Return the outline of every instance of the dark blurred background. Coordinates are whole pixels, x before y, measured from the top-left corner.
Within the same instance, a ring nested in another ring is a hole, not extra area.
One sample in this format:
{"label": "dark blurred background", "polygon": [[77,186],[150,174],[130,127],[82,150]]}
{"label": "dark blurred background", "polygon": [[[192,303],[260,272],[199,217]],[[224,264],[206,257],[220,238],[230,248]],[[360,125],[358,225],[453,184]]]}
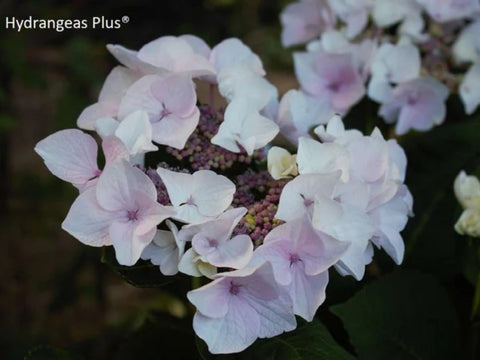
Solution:
{"label": "dark blurred background", "polygon": [[[240,37],[262,58],[270,80],[279,87],[280,93],[297,86],[292,71],[291,53],[280,46],[280,28],[278,17],[287,0],[188,0],[156,1],[144,0],[70,1],[38,0],[32,1],[0,0],[0,21],[4,22],[6,16],[52,19],[89,19],[93,16],[103,16],[114,20],[126,15],[131,19],[118,30],[66,30],[60,33],[50,30],[6,30],[3,22],[0,27],[0,238],[0,359],[21,359],[32,348],[42,349],[46,346],[65,349],[88,359],[130,359],[130,354],[139,352],[159,358],[189,358],[178,356],[179,343],[188,343],[184,338],[165,347],[166,339],[160,339],[158,333],[145,331],[143,326],[151,320],[150,314],[154,312],[181,319],[187,312],[181,300],[153,289],[139,289],[128,284],[100,262],[101,250],[84,246],[61,230],[60,225],[77,193],[74,188],[51,175],[33,150],[37,142],[57,130],[75,127],[76,120],[82,109],[96,100],[103,81],[115,62],[104,47],[108,43],[117,43],[135,49],[160,36],[190,33],[202,37],[212,46],[227,37]],[[153,349],[139,348],[135,341],[144,331]]]}

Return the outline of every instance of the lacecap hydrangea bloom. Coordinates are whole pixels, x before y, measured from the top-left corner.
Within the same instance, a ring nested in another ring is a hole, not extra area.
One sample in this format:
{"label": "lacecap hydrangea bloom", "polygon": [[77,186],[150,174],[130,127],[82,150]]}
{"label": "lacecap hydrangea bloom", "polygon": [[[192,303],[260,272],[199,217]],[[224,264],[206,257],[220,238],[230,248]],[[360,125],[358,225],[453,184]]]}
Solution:
{"label": "lacecap hydrangea bloom", "polygon": [[[95,132],[94,136],[78,129],[61,130],[40,141],[35,149],[53,174],[77,187],[80,192],[61,226],[74,237],[89,246],[114,246],[117,262],[132,267],[139,261],[148,261],[159,267],[159,274],[199,277],[201,286],[187,293],[187,298],[196,308],[192,327],[212,353],[231,353],[243,351],[258,338],[272,337],[296,328],[296,314],[310,322],[325,299],[330,267],[334,266],[340,274],[362,279],[366,265],[372,261],[374,247],[383,248],[398,265],[403,261],[404,245],[400,234],[411,212],[412,198],[404,182],[407,162],[404,152],[395,140],[386,140],[377,128],[367,136],[356,130],[345,130],[342,120],[327,105],[344,111],[365,92],[363,70],[367,64],[361,48],[331,54],[322,49],[312,55],[300,56],[311,69],[298,70],[322,76],[323,59],[340,67],[338,75],[325,86],[303,84],[312,94],[290,90],[279,105],[277,90],[266,78],[260,58],[238,39],[227,39],[211,48],[201,39],[192,35],[161,37],[134,51],[119,45],[108,45],[108,49],[121,64],[107,76],[98,100],[80,114],[76,124],[83,130]],[[199,104],[196,91],[197,82],[206,82],[212,91],[218,90],[225,100],[225,108],[216,109],[213,104]],[[271,144],[281,128],[297,147],[296,154]],[[330,26],[330,13],[316,8],[313,21],[320,15],[325,27]],[[356,22],[352,13],[345,9],[342,20]],[[97,138],[100,142],[104,160],[99,166]],[[327,106],[314,96],[325,98]]]}
{"label": "lacecap hydrangea bloom", "polygon": [[[444,122],[446,115],[446,101],[451,93],[457,93],[461,99],[467,114],[472,114],[480,104],[480,65],[478,52],[480,29],[480,4],[473,0],[363,0],[359,1],[339,0],[300,0],[287,5],[280,16],[282,26],[282,42],[284,46],[306,44],[306,51],[296,50],[293,55],[296,75],[301,87],[294,93],[286,93],[280,103],[281,115],[280,130],[293,143],[292,128],[301,136],[307,132],[298,123],[314,125],[325,124],[332,112],[345,114],[365,96],[380,104],[378,114],[387,124],[395,124],[395,134],[402,135],[412,130],[426,131]],[[308,105],[308,112],[296,116],[307,119],[301,122],[290,114],[290,110],[302,102]]]}

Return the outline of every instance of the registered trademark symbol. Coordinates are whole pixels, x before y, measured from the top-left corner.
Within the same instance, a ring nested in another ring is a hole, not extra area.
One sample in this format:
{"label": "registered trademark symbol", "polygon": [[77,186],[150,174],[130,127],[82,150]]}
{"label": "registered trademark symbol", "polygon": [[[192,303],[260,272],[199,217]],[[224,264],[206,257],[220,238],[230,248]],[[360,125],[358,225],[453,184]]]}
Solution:
{"label": "registered trademark symbol", "polygon": [[122,20],[123,23],[128,23],[130,20],[129,16],[123,16],[121,20]]}

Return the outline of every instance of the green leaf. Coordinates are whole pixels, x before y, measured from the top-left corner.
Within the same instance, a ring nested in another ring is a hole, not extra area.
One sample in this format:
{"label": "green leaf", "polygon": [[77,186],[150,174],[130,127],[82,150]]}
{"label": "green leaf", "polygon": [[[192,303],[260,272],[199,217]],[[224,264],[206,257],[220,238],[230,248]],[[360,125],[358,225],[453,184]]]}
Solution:
{"label": "green leaf", "polygon": [[159,267],[154,265],[148,261],[139,260],[134,266],[124,266],[117,263],[113,247],[106,247],[104,250],[101,261],[109,266],[109,268],[115,272],[127,282],[135,287],[146,288],[151,288],[162,287],[173,282],[178,279],[179,276],[165,276],[160,272]]}
{"label": "green leaf", "polygon": [[443,360],[460,359],[457,317],[445,291],[433,276],[413,271],[399,271],[385,276],[379,280],[366,286],[353,297],[343,304],[332,307],[333,313],[340,317],[349,335],[350,341],[358,353],[360,359],[377,360],[406,360],[410,359],[425,360]]}
{"label": "green leaf", "polygon": [[432,273],[446,278],[459,271],[460,267],[462,250],[466,244],[466,240],[455,233],[454,228],[458,215],[455,209],[459,207],[453,192],[453,183],[456,176],[462,169],[473,171],[480,162],[480,121],[476,120],[459,123],[448,123],[427,133],[410,135],[402,141],[409,161],[406,182],[412,193],[414,200],[414,209],[415,217],[410,220],[406,230],[403,235],[406,243],[405,265],[426,272]]}
{"label": "green leaf", "polygon": [[231,359],[248,360],[354,360],[355,358],[335,342],[326,327],[320,321],[314,320],[311,324],[299,319],[299,325],[296,330],[268,339],[257,340],[253,345],[240,354],[226,355],[213,355],[209,354],[204,342],[197,338],[197,346],[202,360],[227,360]]}
{"label": "green leaf", "polygon": [[73,355],[66,351],[61,349],[55,348],[48,346],[43,346],[43,345],[34,348],[28,351],[28,353],[24,356],[24,360],[77,360],[82,359],[76,355]]}

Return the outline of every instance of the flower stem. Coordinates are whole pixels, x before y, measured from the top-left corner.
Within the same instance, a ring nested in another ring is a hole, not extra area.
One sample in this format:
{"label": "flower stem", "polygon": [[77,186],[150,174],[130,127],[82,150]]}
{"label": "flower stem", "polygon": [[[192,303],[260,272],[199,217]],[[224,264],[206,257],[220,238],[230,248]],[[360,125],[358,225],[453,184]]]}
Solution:
{"label": "flower stem", "polygon": [[192,290],[196,289],[202,286],[202,278],[200,277],[192,277],[191,284]]}

